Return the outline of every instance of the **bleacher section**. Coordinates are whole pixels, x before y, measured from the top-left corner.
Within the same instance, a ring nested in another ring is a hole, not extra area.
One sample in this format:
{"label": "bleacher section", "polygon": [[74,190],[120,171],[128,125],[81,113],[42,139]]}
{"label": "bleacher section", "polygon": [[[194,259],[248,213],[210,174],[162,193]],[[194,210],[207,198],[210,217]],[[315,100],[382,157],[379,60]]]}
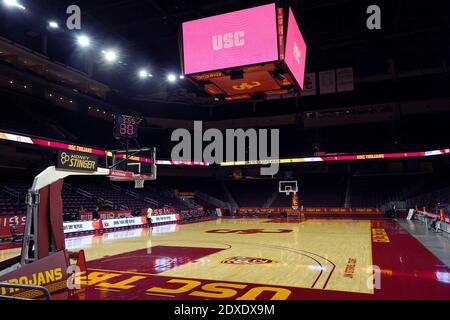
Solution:
{"label": "bleacher section", "polygon": [[156,206],[162,208],[166,207],[170,207],[174,208],[178,210],[184,210],[188,208],[182,201],[176,198],[173,190],[167,189],[162,188],[160,184],[156,185],[155,184],[147,183],[143,189],[134,189],[134,183],[129,183],[125,182],[123,183],[115,183],[114,185],[123,189],[129,192],[132,192],[140,196],[145,202],[147,207],[154,202]]}
{"label": "bleacher section", "polygon": [[98,204],[95,198],[87,196],[82,194],[82,191],[66,183],[63,188],[62,194],[63,204],[63,212],[65,221],[71,221],[78,220],[80,210],[92,211]]}
{"label": "bleacher section", "polygon": [[405,206],[410,208],[417,206],[420,208],[426,207],[429,212],[437,212],[440,208],[444,209],[446,213],[450,213],[450,173],[444,172],[438,175],[418,175],[411,177],[408,186],[392,191],[391,195],[382,203],[386,206],[386,202],[393,203],[401,203]]}
{"label": "bleacher section", "polygon": [[147,183],[144,189],[134,189],[134,182],[129,182],[113,183],[106,179],[99,179],[95,177],[82,178],[78,177],[70,177],[67,181],[91,194],[96,198],[102,200],[105,205],[110,207],[110,209],[129,209],[133,210],[137,209],[141,209],[154,206],[161,207],[171,207],[182,210],[187,208],[180,200],[170,196],[170,190],[163,190],[161,184],[155,185],[151,183]]}
{"label": "bleacher section", "polygon": [[[228,180],[223,183],[213,178],[203,178],[193,179],[188,177],[162,178],[155,182],[147,182],[144,189],[135,189],[133,182],[113,183],[106,179],[95,177],[75,177],[66,178],[62,193],[64,221],[78,220],[80,211],[92,212],[96,207],[100,210],[141,210],[147,208],[173,208],[178,211],[187,210],[194,208],[175,195],[175,189],[181,192],[201,192],[228,203],[222,184],[227,188],[239,207],[263,207],[274,193],[278,193],[270,208],[291,207],[293,198],[277,191],[279,180],[262,179],[244,180]],[[298,178],[300,205],[306,208],[343,208],[347,202],[351,208],[361,208],[378,207],[390,201],[404,201],[409,206],[419,205],[434,208],[450,203],[449,175],[426,175],[422,174],[410,175],[354,175],[350,178],[345,174],[305,174]],[[0,215],[12,215],[25,212],[24,198],[31,183],[31,179],[17,178],[19,179],[5,178],[0,181]],[[349,178],[350,188],[346,187]]]}
{"label": "bleacher section", "polygon": [[351,203],[353,207],[369,206],[374,207],[379,206],[382,202],[387,200],[394,195],[409,188],[413,185],[420,182],[421,177],[414,175],[411,176],[407,175],[389,175],[387,176],[356,176],[352,177],[352,182]]}
{"label": "bleacher section", "polygon": [[198,191],[208,195],[224,202],[228,201],[227,200],[219,181],[213,178],[203,177],[195,177],[195,179],[192,179],[180,177],[160,177],[158,182],[169,187],[174,190],[177,190],[181,192],[196,192]]}
{"label": "bleacher section", "polygon": [[[66,180],[62,191],[64,220],[69,221],[78,220],[80,210],[88,211],[92,211],[97,207],[101,210],[141,210],[149,207],[158,208],[170,207],[179,210],[184,210],[189,209],[183,202],[174,196],[170,196],[170,190],[162,190],[153,186],[148,186],[144,189],[134,189],[134,183],[116,183],[114,184],[107,180],[94,177],[71,177]],[[25,196],[31,184],[31,178],[29,182],[25,180],[15,181],[3,181],[0,185],[0,214],[5,215],[13,215],[17,213],[25,213],[26,209],[25,204]]]}
{"label": "bleacher section", "polygon": [[264,203],[267,199],[274,191],[278,190],[278,181],[274,180],[236,180],[234,181],[227,181],[226,185],[233,197],[236,201],[240,207],[262,207]]}
{"label": "bleacher section", "polygon": [[17,200],[15,200],[9,195],[2,192],[0,192],[0,215],[14,215],[17,210],[21,208]]}
{"label": "bleacher section", "polygon": [[[321,175],[317,174],[315,175],[306,175],[301,177],[298,182],[300,206],[308,207],[337,208],[343,207],[345,200],[346,180],[344,176],[340,175]],[[292,207],[292,196],[288,196],[281,192],[272,204],[271,207]]]}
{"label": "bleacher section", "polygon": [[90,184],[82,186],[84,187],[82,188],[91,194],[98,199],[102,199],[107,200],[104,202],[107,207],[110,202],[110,209],[140,209],[144,208],[149,205],[142,200],[137,199],[125,193],[118,190],[114,189],[110,186],[104,185],[97,185]]}
{"label": "bleacher section", "polygon": [[3,180],[0,185],[0,215],[12,215],[25,212],[25,196],[27,189],[26,184],[20,181],[18,181],[11,183],[5,183]]}

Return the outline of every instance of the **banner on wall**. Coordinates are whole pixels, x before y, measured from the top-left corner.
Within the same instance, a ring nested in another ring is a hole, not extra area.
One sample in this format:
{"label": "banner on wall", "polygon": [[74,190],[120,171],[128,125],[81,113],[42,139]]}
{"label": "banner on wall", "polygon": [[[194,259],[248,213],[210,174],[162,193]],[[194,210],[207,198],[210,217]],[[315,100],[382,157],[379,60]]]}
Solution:
{"label": "banner on wall", "polygon": [[83,232],[87,232],[96,230],[101,229],[101,221],[78,221],[76,222],[66,222],[63,224],[64,232],[65,234],[72,233]]}
{"label": "banner on wall", "polygon": [[317,93],[316,74],[317,73],[306,73],[305,76],[304,84],[304,88],[302,92],[301,91],[301,96],[309,96],[316,95]]}
{"label": "banner on wall", "polygon": [[[175,214],[176,212],[175,208],[152,208],[152,214],[155,215],[171,214]],[[144,215],[147,215],[148,209],[144,209],[145,211]]]}
{"label": "banner on wall", "polygon": [[299,198],[297,193],[293,193],[292,198],[292,209],[297,210],[299,209]]}
{"label": "banner on wall", "polygon": [[[112,210],[110,211],[99,211],[99,218],[102,219],[112,219],[127,218],[132,216],[133,214],[132,210]],[[86,212],[80,212],[80,219],[83,220],[93,220],[93,214],[94,213],[85,211]]]}
{"label": "banner on wall", "polygon": [[256,211],[263,214],[269,212],[269,211],[276,214],[283,212],[290,214],[289,213],[299,212],[307,214],[381,214],[383,213],[380,209],[376,208],[301,208],[301,210],[297,210],[290,208],[256,208],[239,208],[238,211],[240,213],[246,212],[248,213],[252,213]]}
{"label": "banner on wall", "polygon": [[179,215],[173,214],[169,215],[151,216],[151,223],[156,223],[171,222],[175,222],[179,220]]}
{"label": "banner on wall", "polygon": [[[63,229],[65,234],[81,233],[86,232],[93,232],[98,230],[119,228],[126,227],[146,226],[149,223],[147,217],[131,217],[127,218],[111,219],[89,221],[63,222]],[[11,238],[10,224],[14,221],[14,216],[8,216],[6,217],[0,217],[0,238]],[[152,216],[151,220],[153,224],[168,222],[175,222],[180,220],[180,216],[177,214],[171,214],[169,215]],[[18,229],[19,233],[23,233],[26,219],[26,215],[21,215],[19,220],[20,222]]]}
{"label": "banner on wall", "polygon": [[93,220],[93,213],[91,212],[80,212],[80,220]]}
{"label": "banner on wall", "polygon": [[320,94],[325,94],[336,93],[336,75],[335,70],[327,70],[329,71],[325,71],[319,72],[319,76]]}
{"label": "banner on wall", "polygon": [[137,217],[133,218],[115,219],[101,220],[104,229],[118,228],[122,227],[137,226],[144,225],[148,223],[148,221],[146,217]]}
{"label": "banner on wall", "polygon": [[337,91],[339,92],[343,92],[354,91],[354,77],[353,68],[344,68],[340,69],[336,69],[337,86]]}
{"label": "banner on wall", "polygon": [[99,214],[100,219],[113,219],[128,218],[132,216],[132,211],[130,210],[120,210],[118,211],[100,211]]}
{"label": "banner on wall", "polygon": [[26,220],[26,215],[24,214],[19,214],[18,213],[17,218],[13,215],[4,216],[0,216],[0,238],[7,238],[11,237],[11,233],[10,232],[11,226],[16,225],[17,225],[17,229],[20,234],[24,231]]}

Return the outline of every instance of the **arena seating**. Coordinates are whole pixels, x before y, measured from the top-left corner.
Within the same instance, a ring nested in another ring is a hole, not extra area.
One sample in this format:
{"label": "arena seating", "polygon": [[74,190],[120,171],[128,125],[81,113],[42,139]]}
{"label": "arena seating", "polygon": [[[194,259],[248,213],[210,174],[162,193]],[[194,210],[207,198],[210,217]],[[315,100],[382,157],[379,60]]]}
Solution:
{"label": "arena seating", "polygon": [[[155,203],[160,207],[171,207],[181,210],[189,209],[183,202],[174,197],[170,197],[160,190],[148,186],[143,190],[134,189],[134,184],[130,183],[119,183],[113,184],[107,180],[95,177],[93,178],[85,178],[73,177],[66,180],[62,191],[64,220],[71,221],[78,219],[80,210],[91,211],[98,206],[99,210],[142,209],[149,207],[155,207]],[[0,214],[7,215],[12,215],[16,213],[24,213],[26,210],[24,200],[31,183],[26,180],[18,181],[2,181],[0,188]],[[145,198],[155,200],[151,203],[145,201]],[[8,193],[3,191],[7,187]]]}
{"label": "arena seating", "polygon": [[158,180],[158,184],[162,184],[170,187],[171,189],[180,191],[181,192],[195,192],[199,191],[224,202],[227,202],[227,199],[221,186],[221,182],[210,177],[197,177],[193,180],[185,177],[160,177]]}
{"label": "arena seating", "polygon": [[382,202],[387,200],[394,195],[405,190],[406,190],[416,183],[420,182],[422,176],[387,175],[389,176],[356,176],[352,177],[351,203],[353,207],[362,207],[366,206],[373,207],[379,206]]}
{"label": "arena seating", "polygon": [[[114,182],[98,177],[73,177],[66,179],[62,194],[65,221],[78,219],[80,210],[91,211],[98,206],[100,210],[138,210],[150,207],[157,208],[174,208],[179,211],[193,208],[176,196],[174,190],[182,192],[192,192],[199,191],[228,203],[223,187],[227,188],[238,205],[242,207],[262,207],[273,194],[278,192],[278,180],[230,180],[223,183],[213,178],[202,177],[194,180],[188,177],[163,177],[156,182],[147,182],[144,189],[135,189],[133,182]],[[354,208],[363,207],[377,207],[389,201],[407,201],[408,206],[423,205],[430,209],[450,202],[450,190],[448,177],[444,175],[438,176],[418,174],[419,175],[358,175],[351,177],[347,204]],[[339,208],[345,206],[348,175],[342,174],[305,174],[298,178],[300,206],[308,207],[328,207]],[[0,181],[0,215],[11,215],[25,212],[24,201],[31,179],[8,179]],[[274,207],[291,207],[292,198],[280,192],[270,206]]]}
{"label": "arena seating", "polygon": [[[300,205],[306,207],[329,207],[338,208],[344,206],[345,198],[346,184],[345,177],[341,175],[323,175],[318,174],[314,175],[304,175],[299,180],[299,195]],[[292,203],[292,196],[287,197],[283,192],[276,198],[271,207],[291,207]]]}
{"label": "arena seating", "polygon": [[78,190],[74,188],[69,184],[65,184],[63,188],[62,194],[63,202],[63,208],[64,220],[71,221],[78,220],[79,216],[80,209],[82,208],[87,211],[92,211],[97,205],[96,199],[87,197],[78,193]]}
{"label": "arena seating", "polygon": [[264,203],[268,198],[274,192],[278,190],[278,181],[274,180],[237,180],[233,181],[227,181],[226,184],[236,202],[242,207],[262,207]]}
{"label": "arena seating", "polygon": [[391,193],[390,197],[388,198],[389,202],[399,202],[403,203],[408,207],[420,207],[418,208],[426,207],[428,212],[435,212],[442,208],[446,213],[450,213],[450,183],[449,185],[450,178],[449,173],[443,173],[438,175],[416,176],[412,178],[408,186]]}
{"label": "arena seating", "polygon": [[[138,195],[143,199],[147,198],[152,200],[156,202],[156,206],[163,208],[164,207],[171,207],[180,210],[188,209],[188,207],[180,200],[176,198],[173,191],[165,190],[161,190],[158,185],[153,185],[149,183],[142,189],[134,189],[134,183],[116,183],[115,185],[123,189],[134,193]],[[148,207],[149,203],[147,201],[144,207]]]}
{"label": "arena seating", "polygon": [[27,188],[26,185],[20,182],[17,182],[9,184],[5,184],[5,182],[2,182],[0,188],[0,214],[5,215],[13,215],[17,213],[25,212],[25,201],[24,201]]}
{"label": "arena seating", "polygon": [[122,208],[127,209],[141,209],[149,207],[154,202],[147,202],[146,198],[150,199],[157,203],[157,207],[173,207],[177,209],[186,209],[186,206],[176,198],[168,196],[168,192],[165,192],[151,183],[147,183],[144,189],[135,189],[133,182],[112,183],[108,180],[95,177],[87,178],[72,177],[66,180],[73,185],[91,194],[98,199],[100,198],[105,200],[111,204],[113,209],[118,209]]}
{"label": "arena seating", "polygon": [[19,207],[17,201],[12,199],[9,195],[2,193],[0,193],[0,215],[12,215],[16,212]]}
{"label": "arena seating", "polygon": [[[319,175],[315,174],[302,176],[299,180],[299,183],[301,204],[309,207],[343,207],[345,198],[346,181],[344,175]],[[225,181],[225,186],[239,206],[244,207],[262,207],[273,194],[278,192],[279,188],[279,180],[262,179],[264,180],[256,179],[252,180],[231,180]],[[169,185],[174,189],[187,192],[199,191],[222,201],[228,202],[227,198],[220,182],[212,178],[197,178],[193,181],[191,178],[161,178],[160,180]],[[288,197],[284,194],[279,194],[270,207],[290,207],[292,204],[292,198]]]}

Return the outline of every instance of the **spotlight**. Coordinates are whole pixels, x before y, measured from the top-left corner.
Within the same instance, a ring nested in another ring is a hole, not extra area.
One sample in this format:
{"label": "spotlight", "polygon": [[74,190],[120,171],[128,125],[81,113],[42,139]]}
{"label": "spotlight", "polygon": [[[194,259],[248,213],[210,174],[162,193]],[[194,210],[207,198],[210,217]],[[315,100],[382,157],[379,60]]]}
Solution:
{"label": "spotlight", "polygon": [[184,75],[180,75],[179,78],[181,80],[185,79]]}
{"label": "spotlight", "polygon": [[170,74],[167,75],[167,80],[172,83],[176,82],[177,78],[175,74],[170,73]]}
{"label": "spotlight", "polygon": [[16,0],[3,0],[3,4],[7,7],[13,8],[17,8],[23,10],[27,9],[26,8]]}
{"label": "spotlight", "polygon": [[152,76],[146,69],[141,69],[138,73],[139,78],[144,79],[148,78]]}
{"label": "spotlight", "polygon": [[118,59],[118,55],[116,51],[114,50],[109,49],[109,50],[102,51],[103,55],[105,60],[110,63],[114,62]]}
{"label": "spotlight", "polygon": [[91,43],[91,41],[89,37],[85,35],[81,35],[77,37],[77,42],[79,46],[85,48],[85,47],[89,47]]}
{"label": "spotlight", "polygon": [[48,23],[48,27],[52,29],[59,29],[59,24],[55,21],[49,21]]}

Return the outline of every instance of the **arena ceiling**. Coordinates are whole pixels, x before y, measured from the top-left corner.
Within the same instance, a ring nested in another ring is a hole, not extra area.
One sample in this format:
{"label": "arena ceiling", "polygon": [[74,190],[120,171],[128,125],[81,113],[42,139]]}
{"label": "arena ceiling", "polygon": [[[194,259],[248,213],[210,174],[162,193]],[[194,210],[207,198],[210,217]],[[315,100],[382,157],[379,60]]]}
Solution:
{"label": "arena ceiling", "polygon": [[[40,0],[32,3],[43,3],[40,9],[44,12],[53,12],[60,16],[68,5],[77,4],[81,7],[87,28],[114,41],[121,42],[130,54],[145,55],[156,67],[167,68],[175,68],[179,66],[178,43],[177,36],[179,27],[182,22],[272,2],[256,0],[250,1],[228,0],[224,1],[196,0],[84,0]],[[431,0],[427,1],[385,0],[376,1],[382,10],[382,31],[371,31],[366,28],[366,9],[374,1],[358,0],[292,0],[283,2],[292,6],[298,18],[309,47],[314,53],[327,52],[336,48],[351,47],[379,47],[390,44],[396,47],[402,45],[404,41],[415,39],[411,45],[415,46],[417,41],[425,37],[441,34],[450,28],[450,19],[445,6],[447,1]],[[325,65],[324,61],[318,61],[312,53],[314,65]]]}

